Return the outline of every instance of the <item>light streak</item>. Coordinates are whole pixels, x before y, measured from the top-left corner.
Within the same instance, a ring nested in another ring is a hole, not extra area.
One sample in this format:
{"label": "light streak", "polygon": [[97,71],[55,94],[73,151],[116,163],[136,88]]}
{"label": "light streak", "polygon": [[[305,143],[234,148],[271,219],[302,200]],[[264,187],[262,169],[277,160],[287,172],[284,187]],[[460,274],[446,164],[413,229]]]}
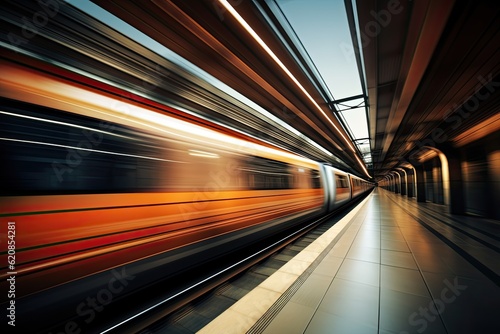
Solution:
{"label": "light streak", "polygon": [[8,112],[2,111],[0,111],[0,114],[3,114],[15,117],[30,119],[38,121],[45,122],[62,125],[77,128],[84,130],[88,130],[94,132],[99,132],[105,134],[124,138],[131,139],[133,138],[117,134],[110,132],[97,129],[78,125],[69,123],[52,120],[31,116],[16,114]]}
{"label": "light streak", "polygon": [[152,157],[137,155],[121,153],[101,150],[89,149],[80,147],[76,147],[65,145],[34,141],[0,137],[0,140],[17,142],[33,144],[38,145],[42,145],[55,147],[71,149],[76,150],[80,150],[105,154],[124,156],[138,158],[153,160],[169,162],[178,163],[185,163],[185,162],[170,160]]}

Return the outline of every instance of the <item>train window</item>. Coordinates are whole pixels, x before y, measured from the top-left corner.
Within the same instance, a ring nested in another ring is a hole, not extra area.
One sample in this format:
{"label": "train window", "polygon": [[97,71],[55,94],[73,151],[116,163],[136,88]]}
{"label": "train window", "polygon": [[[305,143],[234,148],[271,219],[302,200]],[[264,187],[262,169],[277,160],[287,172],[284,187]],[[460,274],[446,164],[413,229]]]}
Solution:
{"label": "train window", "polygon": [[290,172],[291,166],[286,163],[265,158],[254,156],[246,160],[242,169],[246,176],[248,188],[254,190],[277,189],[288,189],[293,188],[293,184],[294,182],[292,173]]}
{"label": "train window", "polygon": [[336,174],[335,173],[336,180],[336,184],[337,188],[349,188],[348,180],[346,175]]}
{"label": "train window", "polygon": [[322,187],[321,183],[320,174],[318,170],[316,170],[312,169],[311,172],[312,188],[314,189],[318,189]]}

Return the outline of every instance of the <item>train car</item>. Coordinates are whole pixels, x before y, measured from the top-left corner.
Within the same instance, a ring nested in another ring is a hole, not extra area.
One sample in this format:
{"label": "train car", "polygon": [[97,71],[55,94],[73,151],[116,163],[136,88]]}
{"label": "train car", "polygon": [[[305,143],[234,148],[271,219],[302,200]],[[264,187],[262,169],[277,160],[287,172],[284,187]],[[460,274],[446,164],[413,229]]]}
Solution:
{"label": "train car", "polygon": [[2,150],[3,160],[8,161],[2,174],[2,220],[16,220],[18,237],[16,241],[18,284],[25,285],[21,292],[28,294],[123,264],[155,255],[190,244],[253,226],[281,219],[321,213],[324,206],[324,193],[318,163],[280,150],[249,142],[156,112],[132,103],[127,103],[62,78],[3,62],[2,67]]}
{"label": "train car", "polygon": [[351,198],[353,199],[360,196],[373,187],[371,183],[365,180],[354,175],[350,174],[349,177],[350,186],[351,192]]}
{"label": "train car", "polygon": [[325,188],[328,189],[326,201],[327,203],[327,210],[330,211],[334,210],[347,203],[352,199],[351,192],[351,185],[349,181],[349,176],[350,174],[328,165],[324,165],[323,168],[324,180]]}
{"label": "train car", "polygon": [[[87,84],[82,84],[75,74],[60,75],[37,69],[4,58],[0,60],[1,111],[1,153],[4,166],[1,176],[1,193],[0,214],[3,230],[10,221],[16,225],[16,299],[37,300],[36,307],[48,307],[69,300],[79,300],[100,289],[103,280],[114,269],[126,265],[128,274],[133,277],[148,271],[129,286],[142,287],[174,271],[181,271],[258,242],[260,237],[279,232],[331,211],[361,194],[357,178],[337,169],[255,141],[250,141],[215,130]],[[7,251],[2,250],[1,260],[0,288],[7,292]],[[7,302],[3,294],[0,303]]]}

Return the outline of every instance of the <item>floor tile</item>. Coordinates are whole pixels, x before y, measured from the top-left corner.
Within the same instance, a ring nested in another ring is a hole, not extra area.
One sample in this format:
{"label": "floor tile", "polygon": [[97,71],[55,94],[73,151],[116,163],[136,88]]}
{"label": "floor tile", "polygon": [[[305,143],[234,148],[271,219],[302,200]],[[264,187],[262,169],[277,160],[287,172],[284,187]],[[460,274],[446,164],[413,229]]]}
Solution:
{"label": "floor tile", "polygon": [[318,266],[314,269],[314,273],[322,275],[331,277],[333,278],[337,273],[343,261],[343,258],[333,256],[331,252],[330,254],[325,257]]}
{"label": "floor tile", "polygon": [[326,312],[365,323],[374,326],[378,325],[379,288],[373,286],[340,279],[334,279],[319,307],[318,310]]}
{"label": "floor tile", "polygon": [[[497,333],[500,328],[500,323],[498,310],[500,310],[500,289],[494,283],[487,279],[472,279],[459,276],[438,274],[434,273],[424,273],[424,277],[439,310],[445,324],[451,333],[463,331],[473,333]],[[492,331],[495,327],[496,331]]]}
{"label": "floor tile", "polygon": [[304,333],[314,314],[315,310],[314,308],[308,307],[291,301],[283,307],[279,313],[265,329],[262,333],[265,334],[288,333]]}
{"label": "floor tile", "polygon": [[393,290],[411,294],[418,295],[425,297],[429,297],[429,292],[422,277],[421,273],[417,270],[408,269],[396,267],[381,265],[381,288]]}
{"label": "floor tile", "polygon": [[383,239],[390,240],[394,240],[398,241],[405,242],[405,239],[402,233],[398,231],[381,231],[380,238]]}
{"label": "floor tile", "polygon": [[379,264],[363,261],[349,259],[345,259],[340,268],[338,272],[336,277],[339,278],[349,280],[355,282],[377,286],[379,286],[379,276],[380,266]]}
{"label": "floor tile", "polygon": [[401,333],[422,333],[445,334],[447,333],[441,321],[440,317],[430,313],[429,306],[432,303],[431,298],[414,295],[387,289],[381,289],[380,300],[380,329]]}
{"label": "floor tile", "polygon": [[446,262],[436,254],[419,253],[413,252],[419,270],[427,272],[444,273],[453,273],[452,269],[448,266]]}
{"label": "floor tile", "polygon": [[317,308],[328,290],[332,282],[333,278],[313,273],[307,279],[301,286],[294,294],[290,300],[298,304],[312,308]]}
{"label": "floor tile", "polygon": [[383,249],[397,251],[410,252],[410,251],[405,241],[401,241],[389,240],[385,239],[381,240],[381,248]]}
{"label": "floor tile", "polygon": [[353,243],[352,245],[356,247],[360,246],[363,247],[380,248],[381,246],[381,244],[380,237],[376,238],[374,238],[367,240],[356,239]]}
{"label": "floor tile", "polygon": [[396,251],[381,249],[381,264],[387,265],[406,268],[413,269],[418,269],[414,259],[412,253]]}
{"label": "floor tile", "polygon": [[352,247],[347,254],[346,258],[357,260],[372,262],[376,263],[380,263],[380,249],[376,248],[364,247]]}
{"label": "floor tile", "polygon": [[[361,322],[353,321],[353,319],[343,318],[339,316],[324,312],[319,311],[315,313],[314,317],[304,333],[305,334],[321,334],[344,333],[369,334],[378,334],[378,327],[368,325]],[[296,331],[287,332],[287,334],[301,333]],[[275,332],[279,334],[283,332]]]}

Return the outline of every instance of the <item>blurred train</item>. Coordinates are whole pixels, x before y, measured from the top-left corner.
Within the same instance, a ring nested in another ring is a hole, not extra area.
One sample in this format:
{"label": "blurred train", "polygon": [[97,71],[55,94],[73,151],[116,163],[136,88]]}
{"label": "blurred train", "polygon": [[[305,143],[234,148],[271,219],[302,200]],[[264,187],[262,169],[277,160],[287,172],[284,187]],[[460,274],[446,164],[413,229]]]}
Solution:
{"label": "blurred train", "polygon": [[[56,304],[72,295],[79,299],[90,293],[73,288],[84,279],[88,288],[100,289],[99,280],[116,268],[127,265],[127,274],[134,278],[149,270],[154,273],[138,279],[136,283],[147,284],[159,275],[168,275],[166,264],[175,262],[175,269],[179,271],[258,241],[261,236],[275,233],[331,211],[365,193],[373,187],[372,183],[340,170],[290,153],[241,135],[208,128],[201,120],[188,119],[176,110],[132,99],[130,94],[51,66],[0,58],[1,124],[0,140],[2,160],[0,209],[2,236],[1,291],[8,291],[6,279],[12,271],[16,272],[16,298],[34,298],[38,295],[51,297],[50,303]],[[7,237],[8,222],[15,222],[15,268],[8,268]],[[41,298],[33,308],[45,305]],[[1,293],[2,303],[6,302],[7,293]]]}

